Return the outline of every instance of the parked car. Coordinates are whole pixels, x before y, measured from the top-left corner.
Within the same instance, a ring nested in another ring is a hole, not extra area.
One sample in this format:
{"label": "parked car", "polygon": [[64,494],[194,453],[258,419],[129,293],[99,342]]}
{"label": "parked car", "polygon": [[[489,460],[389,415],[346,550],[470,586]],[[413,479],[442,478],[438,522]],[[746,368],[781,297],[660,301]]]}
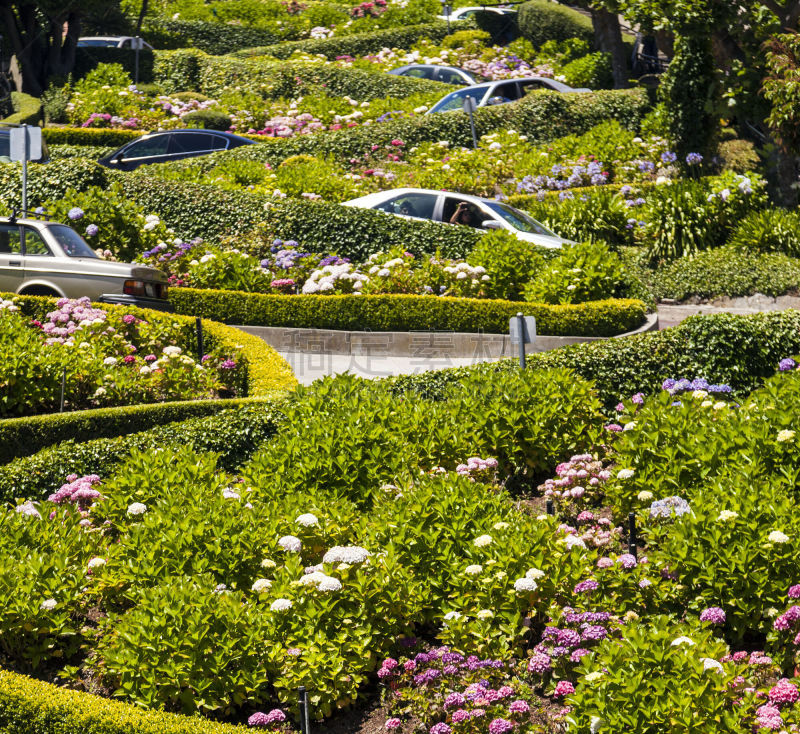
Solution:
{"label": "parked car", "polygon": [[[10,132],[13,127],[17,127],[17,125],[8,125],[5,123],[0,123],[0,162],[10,162]],[[41,157],[35,160],[36,163],[47,163],[50,159],[46,143],[43,137],[42,142],[42,153]]]}
{"label": "parked car", "polygon": [[[504,229],[509,231],[519,238],[545,247],[558,248],[571,242],[554,233],[525,213],[503,202],[470,195],[432,190],[411,188],[399,188],[370,194],[345,202],[345,206],[373,209],[408,219],[424,220],[452,224],[454,217],[459,220],[458,224],[484,230]],[[467,216],[461,215],[466,210]]]}
{"label": "parked car", "polygon": [[255,143],[255,141],[227,132],[202,129],[179,129],[146,134],[98,160],[101,165],[122,170],[132,170],[143,164],[160,163],[208,154]]}
{"label": "parked car", "polygon": [[61,223],[34,218],[0,217],[0,292],[31,295],[42,295],[75,298],[86,296],[95,301],[170,311],[174,309],[167,299],[167,276],[159,270],[146,266],[101,260],[75,230]]}
{"label": "parked car", "polygon": [[509,80],[493,81],[477,84],[452,92],[444,97],[429,109],[426,114],[462,109],[465,97],[470,96],[475,100],[478,107],[511,102],[522,98],[532,91],[544,89],[564,93],[581,93],[593,91],[587,88],[573,88],[563,83],[553,79],[533,76]]}
{"label": "parked car", "polygon": [[431,64],[408,64],[389,71],[388,74],[432,80],[461,86],[478,84],[480,79],[473,73],[457,67]]}
{"label": "parked car", "polygon": [[449,15],[440,15],[436,17],[442,20],[447,20],[454,21],[465,20],[473,16],[480,11],[485,11],[490,13],[494,13],[498,15],[517,15],[517,10],[512,8],[492,7],[482,7],[472,6],[452,9]]}
{"label": "parked car", "polygon": [[[93,36],[91,37],[80,37],[77,42],[77,48],[88,48],[95,47],[132,49],[134,37],[128,36]],[[151,50],[154,48],[148,43],[143,40],[143,48]]]}

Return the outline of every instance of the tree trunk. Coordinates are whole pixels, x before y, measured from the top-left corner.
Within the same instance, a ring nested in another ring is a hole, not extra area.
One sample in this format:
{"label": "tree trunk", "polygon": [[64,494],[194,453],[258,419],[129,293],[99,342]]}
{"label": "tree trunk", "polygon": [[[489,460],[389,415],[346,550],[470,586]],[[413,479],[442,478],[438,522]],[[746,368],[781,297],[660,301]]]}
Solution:
{"label": "tree trunk", "polygon": [[140,11],[138,16],[135,31],[135,35],[138,36],[141,34],[142,25],[147,12],[148,6],[148,0],[142,0]]}
{"label": "tree trunk", "polygon": [[624,88],[628,86],[628,70],[627,55],[622,40],[621,30],[618,15],[603,9],[592,8],[591,12],[595,35],[596,44],[599,50],[610,54],[615,88]]}
{"label": "tree trunk", "polygon": [[775,176],[774,181],[775,189],[773,193],[774,200],[782,206],[791,208],[798,206],[798,160],[795,155],[786,152],[777,147],[774,158],[774,168]]}

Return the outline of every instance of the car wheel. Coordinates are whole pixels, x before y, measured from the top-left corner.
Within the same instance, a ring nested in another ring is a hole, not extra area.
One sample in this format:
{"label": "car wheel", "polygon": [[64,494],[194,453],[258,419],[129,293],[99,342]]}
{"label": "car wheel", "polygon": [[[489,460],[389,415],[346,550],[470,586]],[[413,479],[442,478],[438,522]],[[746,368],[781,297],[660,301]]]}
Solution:
{"label": "car wheel", "polygon": [[45,286],[32,286],[22,290],[19,295],[38,296],[60,297],[60,294],[54,290]]}

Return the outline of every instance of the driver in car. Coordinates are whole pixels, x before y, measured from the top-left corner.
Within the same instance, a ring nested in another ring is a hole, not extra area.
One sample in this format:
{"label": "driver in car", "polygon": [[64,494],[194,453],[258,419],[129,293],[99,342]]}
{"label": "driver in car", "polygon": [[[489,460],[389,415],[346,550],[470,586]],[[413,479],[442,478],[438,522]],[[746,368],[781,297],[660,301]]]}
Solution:
{"label": "driver in car", "polygon": [[456,210],[450,219],[450,224],[460,224],[476,228],[480,227],[480,223],[476,215],[467,203],[462,201],[458,205]]}

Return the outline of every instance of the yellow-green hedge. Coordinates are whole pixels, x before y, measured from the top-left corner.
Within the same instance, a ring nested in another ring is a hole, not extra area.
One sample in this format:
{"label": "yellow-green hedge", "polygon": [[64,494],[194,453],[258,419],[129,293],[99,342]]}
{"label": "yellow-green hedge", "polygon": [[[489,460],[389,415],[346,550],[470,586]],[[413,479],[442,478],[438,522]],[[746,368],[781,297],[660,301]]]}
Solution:
{"label": "yellow-green hedge", "polygon": [[196,314],[229,324],[302,328],[385,331],[443,330],[471,333],[507,333],[510,317],[520,311],[536,317],[538,334],[546,335],[575,336],[612,336],[636,329],[645,322],[646,308],[643,302],[632,299],[614,299],[570,305],[554,305],[496,300],[406,295],[272,295],[216,290],[179,288],[171,290],[170,299],[179,313]]}
{"label": "yellow-green hedge", "polygon": [[14,113],[1,121],[5,123],[12,124],[22,124],[37,125],[41,119],[41,101],[37,98],[30,95],[18,92],[11,92],[11,99]]}
{"label": "yellow-green hedge", "polygon": [[189,717],[157,711],[147,711],[134,706],[88,694],[65,689],[0,669],[0,731],[4,734],[244,734],[246,727],[223,724],[199,718]]}
{"label": "yellow-green hedge", "polygon": [[103,128],[87,128],[63,126],[59,127],[44,127],[43,135],[49,145],[83,145],[107,147],[119,147],[143,135],[147,131],[139,130],[134,130]]}

